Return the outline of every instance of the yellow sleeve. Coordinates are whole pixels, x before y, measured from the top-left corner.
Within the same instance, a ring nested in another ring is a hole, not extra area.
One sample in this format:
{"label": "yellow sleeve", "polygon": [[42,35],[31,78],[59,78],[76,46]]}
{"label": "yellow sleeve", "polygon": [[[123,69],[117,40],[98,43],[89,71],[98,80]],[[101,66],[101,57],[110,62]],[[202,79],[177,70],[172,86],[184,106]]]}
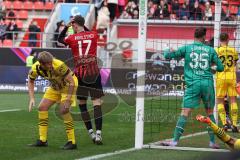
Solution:
{"label": "yellow sleeve", "polygon": [[37,70],[36,69],[36,65],[33,65],[31,69],[28,74],[28,76],[31,80],[35,80],[38,76]]}
{"label": "yellow sleeve", "polygon": [[234,49],[233,48],[234,54],[234,60],[237,61],[238,59],[238,54],[236,50]]}
{"label": "yellow sleeve", "polygon": [[219,56],[219,47],[215,48],[215,50],[218,56]]}

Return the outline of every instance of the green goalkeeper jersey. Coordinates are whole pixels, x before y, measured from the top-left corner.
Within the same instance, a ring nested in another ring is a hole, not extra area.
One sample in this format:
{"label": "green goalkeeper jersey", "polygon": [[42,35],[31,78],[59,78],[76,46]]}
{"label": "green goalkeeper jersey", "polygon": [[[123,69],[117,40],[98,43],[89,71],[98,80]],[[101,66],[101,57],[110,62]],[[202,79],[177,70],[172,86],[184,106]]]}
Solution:
{"label": "green goalkeeper jersey", "polygon": [[196,80],[213,79],[211,66],[215,64],[216,65],[216,69],[219,73],[220,72],[224,70],[224,67],[221,62],[217,55],[216,51],[211,47],[204,44],[200,42],[194,42],[194,43],[180,47],[177,51],[172,51],[174,52],[168,51],[170,50],[164,52],[164,56],[166,59],[177,58],[184,58],[185,62],[184,67],[184,77],[186,85],[192,84],[192,82]]}

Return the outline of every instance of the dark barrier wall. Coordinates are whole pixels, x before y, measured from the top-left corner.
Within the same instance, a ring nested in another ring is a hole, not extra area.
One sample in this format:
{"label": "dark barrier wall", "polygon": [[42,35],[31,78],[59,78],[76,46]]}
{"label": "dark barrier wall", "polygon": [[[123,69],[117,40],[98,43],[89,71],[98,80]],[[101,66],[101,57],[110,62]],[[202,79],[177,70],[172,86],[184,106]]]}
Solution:
{"label": "dark barrier wall", "polygon": [[[29,54],[33,52],[48,51],[52,53],[55,57],[63,61],[71,68],[73,67],[73,63],[70,50],[68,49],[37,49],[33,50],[30,48],[0,48],[0,91],[7,91],[11,90],[18,91],[26,91],[27,76],[29,68],[25,67],[26,58]],[[145,90],[147,95],[183,95],[184,85],[183,67],[184,61],[180,60],[180,61],[173,60],[169,61],[164,61],[162,53],[148,52],[146,54],[147,60],[145,81]],[[131,67],[124,69],[124,62],[122,68],[121,66],[115,67],[111,67],[111,69],[102,68],[101,70],[102,82],[106,92],[113,92],[121,94],[135,94],[137,75],[136,68],[131,68]],[[50,83],[40,77],[35,81],[36,91],[44,91],[49,84]],[[122,61],[122,59],[118,58],[114,60],[114,57],[111,64],[118,63],[114,61]]]}

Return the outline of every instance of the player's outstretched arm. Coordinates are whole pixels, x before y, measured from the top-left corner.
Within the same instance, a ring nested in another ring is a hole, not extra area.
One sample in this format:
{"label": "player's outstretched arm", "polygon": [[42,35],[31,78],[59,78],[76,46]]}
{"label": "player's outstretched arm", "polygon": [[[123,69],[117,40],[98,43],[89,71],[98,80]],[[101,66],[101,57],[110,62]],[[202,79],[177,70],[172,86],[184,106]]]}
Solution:
{"label": "player's outstretched arm", "polygon": [[179,50],[174,51],[172,48],[164,51],[164,58],[170,60],[168,59],[177,58],[183,58],[185,54],[186,50],[186,47],[184,46],[178,49]]}
{"label": "player's outstretched arm", "polygon": [[31,80],[29,77],[28,80],[28,85],[29,99],[29,107],[28,108],[30,113],[32,110],[33,106],[35,106],[34,91],[34,80]]}

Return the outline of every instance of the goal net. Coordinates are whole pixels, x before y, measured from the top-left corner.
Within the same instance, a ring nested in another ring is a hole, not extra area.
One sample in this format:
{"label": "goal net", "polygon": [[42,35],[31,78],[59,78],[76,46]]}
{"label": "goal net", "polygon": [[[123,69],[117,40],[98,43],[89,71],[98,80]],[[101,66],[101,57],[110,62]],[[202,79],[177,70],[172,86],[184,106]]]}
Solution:
{"label": "goal net", "polygon": [[[118,67],[124,70],[123,76],[125,81],[124,87],[127,87],[130,94],[126,96],[120,95],[121,99],[131,106],[136,106],[135,121],[136,128],[135,132],[135,147],[140,148],[144,147],[149,148],[169,148],[161,146],[161,142],[172,140],[174,131],[182,109],[182,101],[185,87],[184,78],[184,59],[166,61],[163,56],[163,51],[170,48],[177,49],[180,47],[194,42],[194,32],[197,27],[204,27],[207,29],[206,44],[215,47],[219,47],[219,34],[222,32],[228,33],[230,38],[229,45],[236,48],[239,52],[239,24],[236,19],[237,15],[232,12],[229,4],[221,3],[210,1],[209,4],[203,3],[198,4],[203,12],[200,19],[186,15],[186,17],[180,15],[186,13],[177,13],[172,10],[170,16],[172,20],[166,20],[160,16],[158,19],[151,19],[151,10],[154,10],[154,3],[145,5],[140,0],[139,9],[140,15],[139,20],[133,20],[119,19],[115,27],[118,37],[115,43],[122,45],[120,58],[122,59],[121,65],[117,64],[119,57],[116,55],[113,56],[111,67]],[[178,147],[172,147],[173,149],[190,150],[209,150],[209,138],[207,130],[207,126],[196,121],[196,115],[199,114],[207,115],[201,101],[200,106],[193,111],[189,116],[186,123],[184,133],[181,137]],[[144,26],[145,25],[141,10],[143,6],[148,7],[148,22],[145,31]],[[205,13],[208,4],[212,12],[212,17],[208,17]],[[142,50],[142,45],[144,45],[144,53],[147,58],[143,61],[138,59],[143,55]],[[221,148],[225,150],[225,145],[215,138],[217,143],[219,143]],[[217,121],[218,118],[216,108],[213,112]],[[144,96],[142,93],[142,85],[144,85]],[[183,3],[179,3],[181,7],[186,7]],[[144,38],[144,32],[146,35],[146,42]],[[136,101],[132,98],[136,95]],[[144,113],[140,112],[144,107]],[[176,16],[181,16],[177,20]],[[143,82],[141,77],[146,80]],[[142,100],[144,98],[144,105]]]}

